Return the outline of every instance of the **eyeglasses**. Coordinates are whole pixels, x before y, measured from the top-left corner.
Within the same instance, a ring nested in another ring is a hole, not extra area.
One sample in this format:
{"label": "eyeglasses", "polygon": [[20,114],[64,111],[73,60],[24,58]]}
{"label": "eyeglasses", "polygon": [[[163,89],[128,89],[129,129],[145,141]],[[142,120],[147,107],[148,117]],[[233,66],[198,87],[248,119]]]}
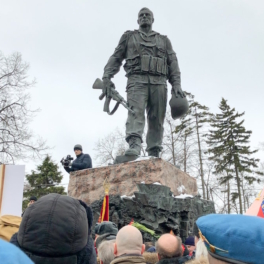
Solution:
{"label": "eyeglasses", "polygon": [[212,245],[212,244],[209,243],[209,242],[206,238],[202,233],[200,229],[199,230],[199,235],[202,240],[209,251],[215,254],[217,254],[217,252],[228,253],[228,251],[222,249]]}

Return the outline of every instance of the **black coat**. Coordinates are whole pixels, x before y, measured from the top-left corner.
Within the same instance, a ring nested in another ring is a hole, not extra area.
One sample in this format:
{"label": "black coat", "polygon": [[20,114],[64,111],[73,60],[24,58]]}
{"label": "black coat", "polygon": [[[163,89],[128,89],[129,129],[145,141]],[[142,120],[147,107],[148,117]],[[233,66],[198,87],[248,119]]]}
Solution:
{"label": "black coat", "polygon": [[185,256],[183,257],[167,258],[166,258],[159,260],[160,261],[155,264],[183,264],[191,259],[190,258],[189,256]]}
{"label": "black coat", "polygon": [[91,158],[89,154],[85,154],[81,153],[81,154],[77,156],[77,157],[72,163],[71,168],[69,167],[64,167],[64,168],[69,174],[72,171],[76,171],[85,169],[90,168],[92,168],[92,162]]}
{"label": "black coat", "polygon": [[54,264],[97,264],[96,255],[90,230],[92,223],[92,216],[91,209],[84,203],[70,197],[57,194],[50,194],[41,198],[26,210],[18,232],[12,236],[10,242],[16,245],[28,255],[34,263],[39,264],[53,263]]}

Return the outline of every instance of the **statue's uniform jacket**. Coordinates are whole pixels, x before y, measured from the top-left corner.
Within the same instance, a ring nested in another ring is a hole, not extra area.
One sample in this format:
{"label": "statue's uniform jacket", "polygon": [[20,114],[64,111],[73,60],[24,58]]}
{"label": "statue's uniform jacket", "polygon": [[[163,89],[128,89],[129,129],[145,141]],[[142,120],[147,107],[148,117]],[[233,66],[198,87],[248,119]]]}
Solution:
{"label": "statue's uniform jacket", "polygon": [[148,34],[136,29],[135,31],[128,31],[123,34],[114,53],[109,59],[104,69],[104,73],[103,78],[113,78],[115,74],[119,71],[123,60],[127,60],[124,66],[128,79],[127,84],[127,99],[128,103],[133,109],[136,114],[134,115],[128,112],[128,118],[126,124],[126,140],[128,141],[131,136],[136,136],[142,139],[145,123],[145,110],[147,110],[148,130],[146,139],[147,143],[147,151],[156,148],[162,149],[163,127],[166,112],[167,96],[167,86],[166,81],[168,80],[174,88],[181,87],[180,72],[176,55],[168,38],[154,31]]}

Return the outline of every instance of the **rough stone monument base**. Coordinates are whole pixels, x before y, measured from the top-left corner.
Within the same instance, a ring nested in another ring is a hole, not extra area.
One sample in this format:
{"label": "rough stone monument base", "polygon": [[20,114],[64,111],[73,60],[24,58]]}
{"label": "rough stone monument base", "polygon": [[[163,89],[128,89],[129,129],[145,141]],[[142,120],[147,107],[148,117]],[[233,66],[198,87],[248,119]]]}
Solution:
{"label": "rough stone monument base", "polygon": [[[155,232],[156,236],[154,236],[147,232],[142,231],[144,241],[156,241],[159,235],[172,231],[177,235],[181,236],[183,242],[189,236],[194,234],[194,223],[199,216],[205,215],[211,213],[215,213],[214,203],[212,202],[201,199],[199,195],[195,196],[188,195],[172,196],[171,193],[170,188],[166,186],[153,184],[137,184],[138,190],[136,191],[132,197],[113,195],[109,195],[109,215],[110,221],[114,222],[118,227],[119,229],[133,221],[144,225]],[[93,224],[97,223],[100,213],[103,201],[103,197],[99,200],[95,201],[91,204],[94,219]]]}
{"label": "rough stone monument base", "polygon": [[178,195],[184,193],[192,195],[197,195],[197,187],[196,180],[173,165],[159,158],[152,158],[144,160],[136,160],[136,161],[84,170],[70,173],[70,179],[68,189],[68,194],[73,197],[84,201],[89,204],[103,197],[104,193],[103,183],[107,176],[110,184],[109,195],[125,195],[129,196],[133,195],[136,190],[137,192],[137,184],[143,182],[147,184],[158,183],[169,187],[174,195]]}

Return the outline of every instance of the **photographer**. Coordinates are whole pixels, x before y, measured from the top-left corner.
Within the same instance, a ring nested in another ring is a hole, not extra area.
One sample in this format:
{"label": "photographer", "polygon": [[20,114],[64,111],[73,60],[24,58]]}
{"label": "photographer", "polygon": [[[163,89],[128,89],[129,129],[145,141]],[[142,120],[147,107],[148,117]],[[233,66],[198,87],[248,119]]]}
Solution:
{"label": "photographer", "polygon": [[62,160],[62,164],[63,164],[65,170],[69,173],[72,171],[76,171],[85,169],[90,168],[92,168],[92,161],[90,156],[88,155],[90,154],[83,154],[82,151],[82,146],[79,144],[78,144],[74,146],[74,151],[76,155],[76,158],[71,164],[70,160],[74,158],[70,158],[67,156],[66,160]]}

